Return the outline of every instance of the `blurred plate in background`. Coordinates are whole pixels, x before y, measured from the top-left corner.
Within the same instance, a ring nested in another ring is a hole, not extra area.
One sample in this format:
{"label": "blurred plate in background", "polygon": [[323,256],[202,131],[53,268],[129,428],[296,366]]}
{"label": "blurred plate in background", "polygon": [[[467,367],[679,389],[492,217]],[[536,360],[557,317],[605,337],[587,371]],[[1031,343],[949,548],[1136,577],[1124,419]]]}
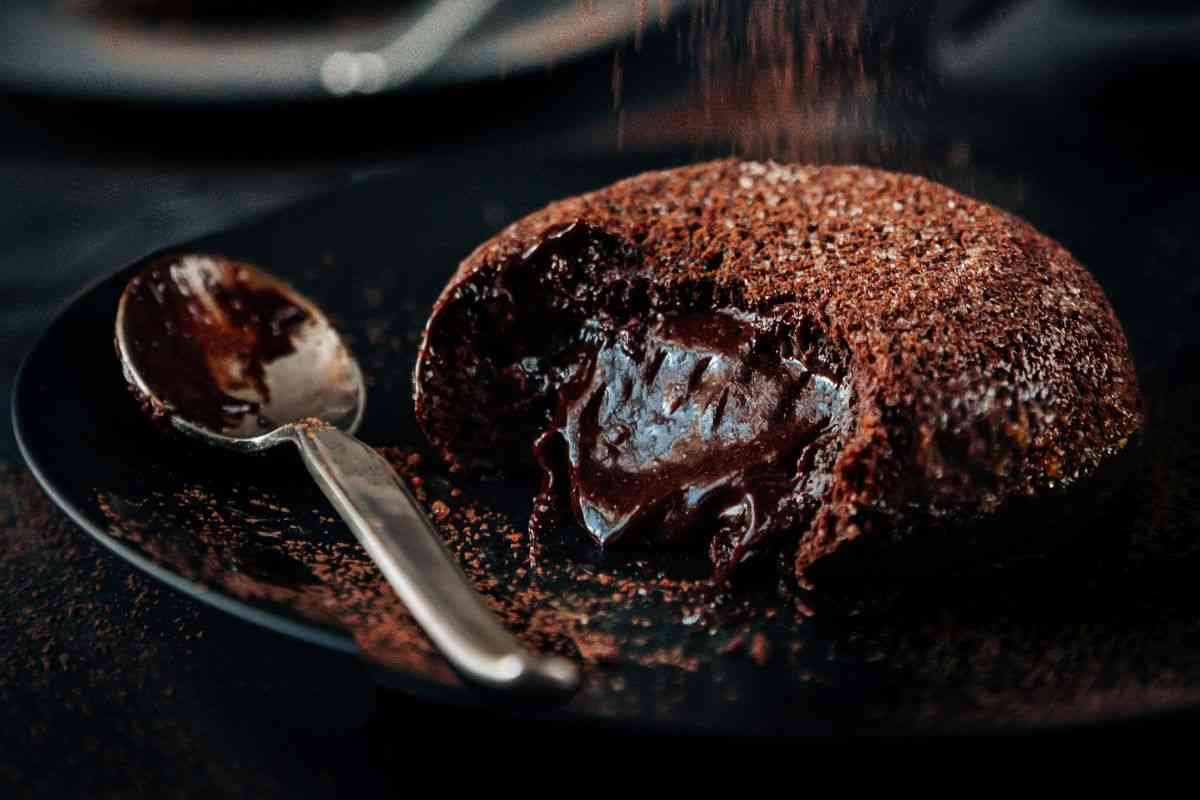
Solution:
{"label": "blurred plate in background", "polygon": [[967,92],[1010,93],[1035,98],[1060,98],[1094,94],[1115,79],[1152,68],[1171,70],[1196,64],[1200,53],[1200,6],[1190,0],[940,0],[930,34],[934,70],[945,85]]}
{"label": "blurred plate in background", "polygon": [[[0,5],[0,86],[23,92],[97,98],[200,102],[305,99],[418,86],[431,87],[496,77],[550,65],[584,55],[638,31],[640,26],[660,24],[662,17],[691,5],[694,0],[675,0],[647,13],[645,0],[540,0],[536,2],[498,3],[493,0],[398,0],[393,3],[376,2],[313,16],[309,21],[253,19],[240,24],[188,23],[180,19],[150,22],[138,17],[106,16],[66,0],[11,0]],[[378,53],[388,56],[390,79],[380,76]]]}

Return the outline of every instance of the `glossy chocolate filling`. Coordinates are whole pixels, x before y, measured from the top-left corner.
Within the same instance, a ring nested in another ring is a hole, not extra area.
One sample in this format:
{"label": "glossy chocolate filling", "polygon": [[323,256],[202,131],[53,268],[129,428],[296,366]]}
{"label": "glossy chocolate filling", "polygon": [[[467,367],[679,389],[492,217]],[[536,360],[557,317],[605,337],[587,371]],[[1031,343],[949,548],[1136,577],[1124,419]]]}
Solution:
{"label": "glossy chocolate filling", "polygon": [[799,358],[781,356],[780,340],[751,319],[727,313],[666,314],[649,323],[632,322],[610,332],[589,331],[576,353],[576,369],[558,389],[551,427],[536,441],[535,454],[543,470],[543,492],[539,509],[567,506],[600,545],[632,540],[652,545],[687,545],[706,540],[719,577],[752,555],[760,545],[802,525],[825,494],[830,464],[849,402],[848,383],[833,370],[817,371]]}
{"label": "glossy chocolate filling", "polygon": [[719,578],[766,545],[800,533],[828,494],[831,470],[850,421],[850,384],[842,355],[817,333],[768,317],[734,311],[728,302],[702,294],[671,295],[648,285],[637,270],[643,259],[630,244],[578,222],[550,230],[534,248],[456,286],[432,317],[418,371],[417,410],[433,442],[452,442],[451,463],[476,471],[510,471],[528,466],[530,442],[543,483],[530,528],[545,533],[569,510],[600,545],[707,547]]}

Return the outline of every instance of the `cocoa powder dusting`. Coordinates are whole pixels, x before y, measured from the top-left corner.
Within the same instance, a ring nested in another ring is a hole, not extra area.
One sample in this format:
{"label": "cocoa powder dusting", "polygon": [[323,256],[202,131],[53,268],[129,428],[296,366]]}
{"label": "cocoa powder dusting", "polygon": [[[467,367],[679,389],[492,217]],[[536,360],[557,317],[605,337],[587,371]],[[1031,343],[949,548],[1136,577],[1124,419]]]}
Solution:
{"label": "cocoa powder dusting", "polygon": [[759,632],[754,635],[750,647],[750,656],[756,665],[761,667],[766,665],[770,659],[771,655],[771,646],[769,641],[763,633]]}
{"label": "cocoa powder dusting", "polygon": [[[531,648],[575,658],[585,669],[585,685],[571,707],[616,718],[663,718],[692,707],[700,684],[708,697],[743,706],[770,702],[755,689],[783,679],[797,696],[842,696],[866,725],[930,728],[1075,720],[1200,702],[1200,658],[1192,645],[1200,631],[1186,575],[1195,558],[1196,482],[1192,467],[1200,435],[1191,413],[1198,387],[1177,387],[1153,404],[1172,435],[1147,441],[1144,459],[1155,468],[1136,472],[1128,483],[1097,496],[1112,534],[1108,545],[1084,542],[1061,553],[962,579],[946,576],[905,585],[855,580],[821,594],[805,593],[764,574],[744,587],[716,586],[676,569],[681,559],[638,554],[597,556],[585,541],[572,552],[569,529],[547,537],[536,555],[522,521],[497,510],[486,485],[449,482],[422,454],[407,446],[381,449],[427,509],[464,571],[498,616]],[[375,567],[314,492],[306,503],[284,502],[263,489],[232,490],[214,481],[212,490],[192,485],[171,496],[99,497],[114,534],[175,571],[214,589],[346,632],[377,665],[446,685],[457,680],[380,577]],[[5,669],[43,672],[61,668],[61,648],[40,646],[6,655]],[[7,526],[10,542],[0,570],[18,562],[39,524]],[[82,603],[95,591],[86,579],[71,589]],[[55,622],[33,626],[35,637],[53,636]],[[153,597],[143,582],[130,595]],[[181,530],[204,543],[180,542]]]}
{"label": "cocoa powder dusting", "polygon": [[[195,787],[176,787],[178,797],[226,795],[279,796],[276,778],[232,769],[187,716],[197,705],[195,673],[224,668],[215,643],[206,636],[197,604],[112,558],[53,506],[27,471],[0,464],[0,624],[0,702],[22,726],[7,725],[0,735],[0,786],[16,788],[13,797],[61,795],[42,786],[68,787],[95,778],[98,767],[156,785],[155,757],[169,761],[173,778],[189,773]],[[52,752],[57,775],[31,774],[27,754]],[[245,658],[238,661],[247,683],[253,680]],[[80,786],[60,796],[83,796],[92,792]]]}
{"label": "cocoa powder dusting", "polygon": [[[709,585],[705,579],[670,572],[679,559],[590,557],[587,545],[567,553],[564,532],[549,537],[535,559],[522,522],[496,510],[485,485],[450,483],[411,447],[380,449],[426,507],[442,518],[436,525],[469,578],[502,620],[531,648],[575,658],[585,669],[585,685],[571,707],[616,718],[646,719],[690,709],[696,685],[730,705],[770,702],[755,689],[784,678],[795,696],[843,696],[865,725],[932,727],[1076,720],[1200,702],[1200,657],[1190,645],[1200,633],[1187,581],[1171,579],[1200,553],[1186,532],[1196,523],[1196,479],[1191,469],[1200,434],[1189,414],[1198,389],[1175,387],[1172,399],[1155,404],[1173,422],[1171,436],[1149,441],[1146,459],[1157,466],[1102,497],[1114,536],[1111,548],[1083,544],[1060,555],[959,580],[948,576],[907,585],[851,582],[842,594],[810,595],[764,576],[748,588]],[[286,613],[348,632],[375,664],[446,685],[457,680],[380,577],[375,567],[314,494],[310,504],[284,503],[265,491],[216,489],[189,487],[170,497],[100,498],[113,534],[193,580],[253,602],[285,607]],[[38,648],[6,655],[9,679],[17,662],[26,673],[60,668],[60,648]],[[7,525],[10,543],[0,569],[14,569],[36,526]],[[53,637],[54,622],[33,626],[34,637]],[[72,589],[83,603],[94,591],[89,580]],[[185,529],[205,545],[177,542]],[[1023,592],[1009,591],[1017,579]]]}
{"label": "cocoa powder dusting", "polygon": [[[161,600],[158,585],[130,573],[116,587],[103,559],[94,558],[94,547],[60,514],[54,510],[28,473],[0,466],[0,531],[4,540],[0,550],[0,579],[12,597],[25,598],[20,606],[0,606],[0,638],[9,643],[0,654],[0,703],[6,692],[20,683],[31,683],[53,693],[54,675],[70,666],[74,649],[81,645],[99,652],[115,652],[130,641],[116,641],[115,636],[132,637],[142,651],[139,658],[152,661],[155,656],[154,632],[142,626],[128,626],[122,623],[144,617]],[[55,574],[37,560],[38,554],[51,550],[67,568]],[[190,629],[189,619],[180,618],[178,630],[186,636],[202,636],[202,631]],[[116,601],[106,601],[99,593],[107,588],[118,588]],[[115,683],[121,665],[113,665],[114,672],[108,675]]]}
{"label": "cocoa powder dusting", "polygon": [[[720,630],[771,624],[789,598],[731,595],[701,578],[671,577],[644,560],[609,568],[580,562],[556,552],[537,555],[523,526],[435,474],[424,474],[422,455],[408,448],[380,448],[423,505],[467,576],[499,618],[535,651],[560,653],[583,664],[589,680],[584,692],[611,692],[611,686],[597,678],[597,669],[661,669],[684,674],[695,672],[721,646]],[[384,581],[374,564],[333,518],[316,509],[291,508],[258,491],[218,499],[203,487],[189,486],[167,497],[123,498],[108,494],[96,497],[113,536],[138,547],[182,575],[251,602],[281,607],[314,623],[347,632],[372,662],[438,683],[455,684],[458,680]],[[686,646],[654,629],[651,619],[665,616],[686,633]],[[208,555],[197,559],[196,541],[182,543],[162,534],[161,526],[190,531]],[[315,529],[332,532],[313,536]]]}
{"label": "cocoa powder dusting", "polygon": [[903,132],[882,120],[882,98],[921,97],[920,79],[894,67],[892,54],[895,22],[874,26],[866,0],[767,0],[751,3],[705,0],[694,5],[680,24],[681,60],[692,81],[686,95],[643,105],[622,102],[624,97],[636,94],[637,87],[625,85],[619,55],[613,65],[613,102],[622,112],[619,124],[620,146],[650,146],[682,142],[712,145],[743,156],[793,161],[878,163],[898,148]]}

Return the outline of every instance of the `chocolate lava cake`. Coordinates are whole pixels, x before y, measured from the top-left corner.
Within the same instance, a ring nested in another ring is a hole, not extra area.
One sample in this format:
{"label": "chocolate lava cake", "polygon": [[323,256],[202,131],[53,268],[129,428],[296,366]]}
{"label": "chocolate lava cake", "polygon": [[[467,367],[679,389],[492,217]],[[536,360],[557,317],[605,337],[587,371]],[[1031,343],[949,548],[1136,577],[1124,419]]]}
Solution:
{"label": "chocolate lava cake", "polygon": [[1124,446],[1141,422],[1139,391],[1125,335],[1100,287],[1066,250],[1022,220],[920,177],[858,167],[810,167],[726,160],[638,176],[532,213],[483,244],[465,260],[438,299],[425,331],[414,378],[416,414],[430,442],[455,471],[479,474],[541,469],[543,490],[535,502],[533,526],[543,528],[568,509],[600,544],[706,546],[719,579],[758,551],[788,546],[798,575],[852,539],[894,541],[917,531],[949,531],[997,511],[1016,498],[1054,493],[1087,476]]}

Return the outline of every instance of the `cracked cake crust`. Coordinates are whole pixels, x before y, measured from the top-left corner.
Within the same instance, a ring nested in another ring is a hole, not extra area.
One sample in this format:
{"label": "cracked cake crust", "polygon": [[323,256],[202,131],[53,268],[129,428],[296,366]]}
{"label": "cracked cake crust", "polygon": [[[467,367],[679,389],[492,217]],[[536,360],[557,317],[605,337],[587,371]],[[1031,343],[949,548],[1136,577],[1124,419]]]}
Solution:
{"label": "cracked cake crust", "polygon": [[[532,460],[517,442],[549,414],[547,395],[554,390],[551,365],[517,374],[479,357],[480,350],[499,345],[516,363],[534,340],[548,347],[556,330],[570,331],[597,317],[629,320],[676,312],[742,311],[776,330],[792,331],[810,358],[826,358],[844,366],[852,387],[852,421],[841,441],[822,500],[798,538],[795,561],[797,575],[848,540],[873,536],[896,538],[920,528],[951,526],[998,511],[1010,498],[1050,493],[1084,478],[1120,449],[1141,424],[1141,404],[1128,344],[1102,289],[1064,248],[1012,215],[918,176],[850,166],[802,166],[725,160],[636,176],[600,190],[553,204],[522,219],[480,246],[462,263],[437,302],[423,339],[415,376],[417,417],[434,447],[456,470],[507,469]],[[554,241],[581,237],[583,241],[556,251]],[[489,320],[484,331],[476,317],[484,307]],[[522,315],[533,298],[544,306]]]}

